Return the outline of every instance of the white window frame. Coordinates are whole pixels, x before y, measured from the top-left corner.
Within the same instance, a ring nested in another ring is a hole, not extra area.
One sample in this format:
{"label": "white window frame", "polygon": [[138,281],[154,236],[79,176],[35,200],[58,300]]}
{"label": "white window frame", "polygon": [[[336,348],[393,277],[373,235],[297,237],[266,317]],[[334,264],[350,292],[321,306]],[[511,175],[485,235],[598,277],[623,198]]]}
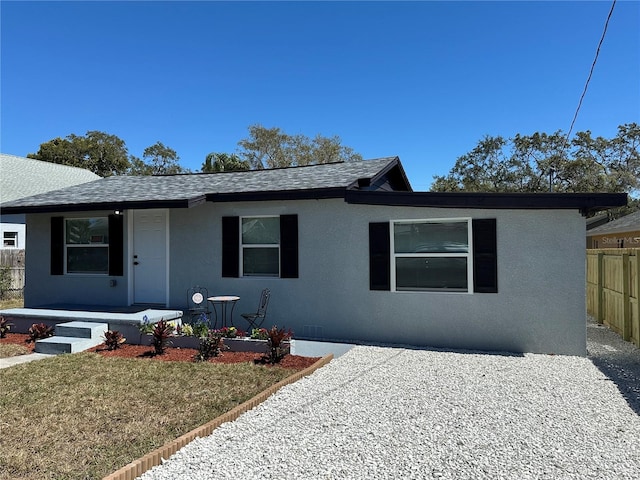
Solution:
{"label": "white window frame", "polygon": [[[454,217],[450,218],[403,219],[390,220],[390,254],[391,292],[411,293],[413,292],[424,293],[470,294],[473,294],[473,238],[472,217]],[[396,278],[396,260],[399,258],[467,258],[467,287],[466,291],[457,291],[445,289],[398,289]],[[461,223],[466,222],[467,228],[468,252],[449,252],[401,253],[395,253],[395,225],[404,224],[433,223]]]}
{"label": "white window frame", "polygon": [[[18,248],[18,242],[19,232],[15,231],[4,231],[3,234],[3,248]],[[12,234],[14,236],[8,236],[8,234]]]}
{"label": "white window frame", "polygon": [[[107,236],[108,234],[108,216],[98,215],[99,216],[85,217],[65,217],[64,220],[64,271],[65,275],[102,276],[108,276],[109,270],[108,264],[109,258],[109,243],[71,244],[67,243],[67,226],[69,221],[105,219],[107,227]],[[68,272],[68,252],[69,248],[106,248],[107,250],[107,270],[103,272]]]}
{"label": "white window frame", "polygon": [[[248,215],[239,217],[239,227],[240,231],[239,234],[240,250],[239,254],[240,260],[240,270],[239,275],[240,277],[255,278],[279,278],[281,273],[280,271],[281,253],[281,239],[279,238],[278,244],[243,244],[243,233],[242,231],[243,221],[248,219],[271,218],[275,218],[280,222],[280,215]],[[267,248],[272,249],[277,248],[278,252],[278,271],[274,274],[245,274],[244,269],[244,248]]]}

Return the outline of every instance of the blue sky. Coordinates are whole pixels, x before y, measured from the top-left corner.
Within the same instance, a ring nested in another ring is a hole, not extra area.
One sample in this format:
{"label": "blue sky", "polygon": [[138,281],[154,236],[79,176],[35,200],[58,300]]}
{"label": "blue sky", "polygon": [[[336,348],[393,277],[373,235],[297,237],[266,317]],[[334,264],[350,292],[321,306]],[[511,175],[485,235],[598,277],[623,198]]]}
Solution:
{"label": "blue sky", "polygon": [[[458,157],[470,151],[484,135],[511,137],[517,133],[568,131],[596,52],[611,2],[86,2],[15,2],[1,1],[1,101],[0,152],[24,156],[52,138],[100,130],[124,139],[130,154],[141,157],[143,149],[159,141],[176,150],[183,166],[198,171],[208,152],[234,152],[251,124],[280,128],[291,134],[341,136],[342,142],[368,158],[399,155],[415,190],[428,190],[434,175],[446,175]],[[620,124],[640,121],[640,2],[618,1],[574,131],[591,130],[593,134],[613,138]]]}

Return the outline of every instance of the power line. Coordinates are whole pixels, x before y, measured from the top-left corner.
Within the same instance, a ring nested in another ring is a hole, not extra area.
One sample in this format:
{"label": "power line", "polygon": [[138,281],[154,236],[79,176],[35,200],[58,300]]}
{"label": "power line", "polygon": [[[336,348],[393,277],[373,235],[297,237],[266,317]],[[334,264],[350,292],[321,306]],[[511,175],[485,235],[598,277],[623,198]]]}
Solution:
{"label": "power line", "polygon": [[564,142],[563,151],[566,146],[575,123],[584,98],[585,96],[599,55],[600,49],[602,45],[607,31],[608,25],[614,9],[617,0],[613,0],[608,16],[605,23],[603,32],[597,48],[597,50],[587,79],[575,113],[568,132]]}

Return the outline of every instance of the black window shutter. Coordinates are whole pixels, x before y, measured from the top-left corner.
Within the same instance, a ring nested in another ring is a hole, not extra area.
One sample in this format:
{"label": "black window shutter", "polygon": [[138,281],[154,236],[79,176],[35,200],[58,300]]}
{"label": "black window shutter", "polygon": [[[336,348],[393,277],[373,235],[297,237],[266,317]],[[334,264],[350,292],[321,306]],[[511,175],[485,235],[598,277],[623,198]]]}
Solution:
{"label": "black window shutter", "polygon": [[390,290],[390,229],[388,221],[380,223],[369,223],[369,247],[370,269],[370,290]]}
{"label": "black window shutter", "polygon": [[239,256],[240,252],[239,239],[239,216],[222,217],[222,277],[239,277]]}
{"label": "black window shutter", "polygon": [[298,217],[295,213],[290,215],[280,215],[280,247],[281,251],[280,268],[280,278],[298,278]]}
{"label": "black window shutter", "polygon": [[124,223],[122,215],[112,215],[114,214],[108,216],[109,240],[109,257],[108,274],[114,276],[123,276],[124,268]]}
{"label": "black window shutter", "polygon": [[51,217],[51,262],[50,271],[51,275],[64,275],[64,217]]}
{"label": "black window shutter", "polygon": [[497,265],[497,246],[496,219],[473,219],[472,223],[473,233],[474,292],[481,293],[498,293]]}

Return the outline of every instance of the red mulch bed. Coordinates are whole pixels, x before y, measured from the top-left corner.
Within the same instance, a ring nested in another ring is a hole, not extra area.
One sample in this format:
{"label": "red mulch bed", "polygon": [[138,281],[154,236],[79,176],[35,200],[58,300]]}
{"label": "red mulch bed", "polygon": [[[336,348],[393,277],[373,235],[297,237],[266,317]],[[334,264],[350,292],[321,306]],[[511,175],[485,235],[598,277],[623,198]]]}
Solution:
{"label": "red mulch bed", "polygon": [[28,343],[29,335],[27,334],[7,333],[5,338],[0,338],[0,344],[16,344],[21,345],[33,351],[34,347],[34,343]]}
{"label": "red mulch bed", "polygon": [[[138,345],[122,344],[119,349],[109,351],[102,344],[87,351],[95,352],[106,357],[133,358],[166,361],[194,361],[194,356],[199,352],[195,349],[167,347],[162,355],[155,355],[153,347]],[[232,363],[253,362],[262,356],[254,352],[227,352],[208,361],[212,363],[221,363],[225,364]],[[274,365],[284,368],[301,370],[310,366],[317,361],[320,357],[305,357],[293,355],[286,355],[279,364]],[[0,339],[0,344],[5,343],[10,343],[19,344],[32,349],[34,345],[26,342],[29,337],[27,334],[8,333],[6,338]]]}

